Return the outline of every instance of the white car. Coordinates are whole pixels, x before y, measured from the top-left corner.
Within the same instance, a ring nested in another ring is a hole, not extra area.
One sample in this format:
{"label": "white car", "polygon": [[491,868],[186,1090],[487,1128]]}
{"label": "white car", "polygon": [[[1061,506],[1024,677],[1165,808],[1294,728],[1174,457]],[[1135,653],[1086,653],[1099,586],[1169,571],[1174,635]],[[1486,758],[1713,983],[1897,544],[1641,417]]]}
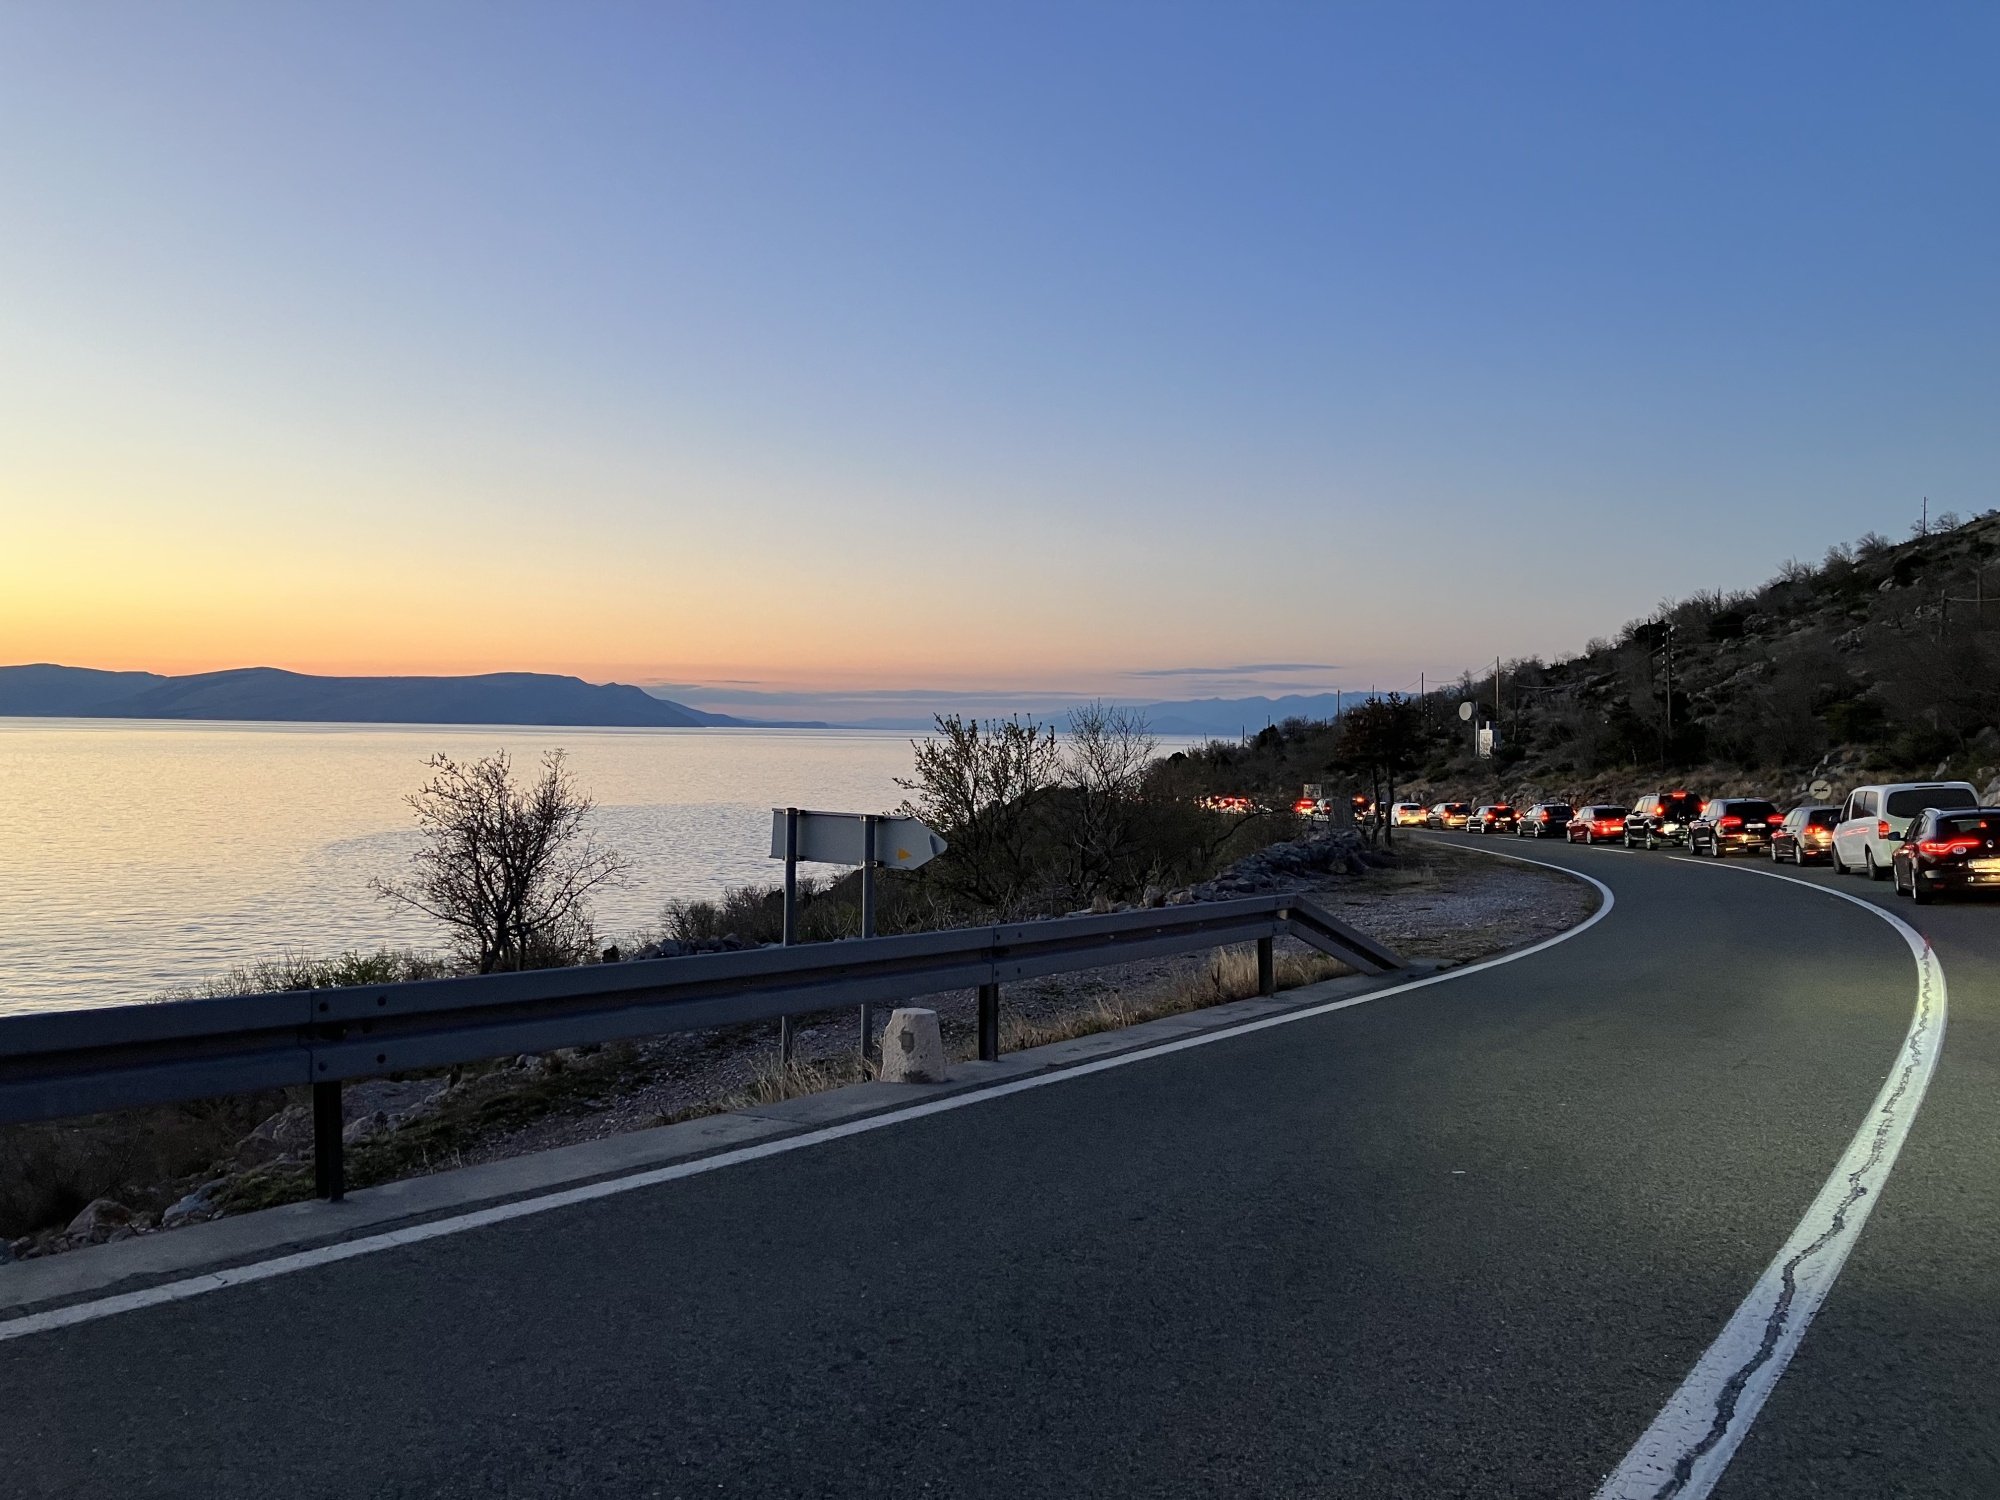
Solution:
{"label": "white car", "polygon": [[1978,807],[1978,795],[1970,784],[1963,782],[1881,784],[1859,787],[1849,794],[1833,833],[1831,861],[1835,874],[1865,872],[1873,880],[1889,879],[1896,849],[1912,820],[1928,809],[1943,810]]}
{"label": "white car", "polygon": [[1407,802],[1399,802],[1392,805],[1391,812],[1391,820],[1395,827],[1424,826],[1427,816],[1427,809],[1423,804]]}

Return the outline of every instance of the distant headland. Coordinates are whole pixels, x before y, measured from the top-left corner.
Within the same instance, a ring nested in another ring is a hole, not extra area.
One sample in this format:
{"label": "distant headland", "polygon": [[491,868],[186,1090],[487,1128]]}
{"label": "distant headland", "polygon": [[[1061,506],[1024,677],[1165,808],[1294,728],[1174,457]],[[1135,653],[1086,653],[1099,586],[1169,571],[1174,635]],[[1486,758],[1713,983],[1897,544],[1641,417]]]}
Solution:
{"label": "distant headland", "polygon": [[332,677],[255,667],[177,676],[33,664],[0,667],[0,716],[130,718],[193,720],[610,727],[827,728],[825,723],[747,719],[699,710],[624,684],[592,684],[571,676],[535,673],[497,673],[461,676]]}

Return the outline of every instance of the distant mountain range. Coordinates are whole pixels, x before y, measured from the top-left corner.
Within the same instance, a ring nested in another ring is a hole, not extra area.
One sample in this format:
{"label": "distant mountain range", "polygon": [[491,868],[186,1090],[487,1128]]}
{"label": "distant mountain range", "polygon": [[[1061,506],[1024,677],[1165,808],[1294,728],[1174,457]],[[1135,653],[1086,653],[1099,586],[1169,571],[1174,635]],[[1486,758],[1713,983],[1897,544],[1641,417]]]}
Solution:
{"label": "distant mountain range", "polygon": [[[1017,713],[1060,724],[1076,696],[1007,698],[979,693],[928,692],[869,700],[834,694],[771,694],[737,691],[728,696],[731,705],[763,710],[755,719],[699,708],[652,690],[624,684],[590,684],[576,677],[534,673],[417,677],[331,677],[259,667],[178,676],[34,664],[0,667],[0,717],[71,717],[284,722],[624,727],[847,728],[921,732],[932,727],[931,709],[988,718]],[[1290,717],[1331,718],[1343,699],[1331,693],[1128,704],[1144,713],[1153,732],[1167,737],[1233,737]]]}
{"label": "distant mountain range", "polygon": [[[647,690],[658,696],[674,693],[753,712],[782,716],[811,715],[838,727],[918,732],[932,727],[934,713],[955,713],[984,720],[1017,714],[1060,725],[1069,711],[1090,699],[1091,694],[932,690],[802,693],[772,692],[746,688],[656,687]],[[1149,702],[1106,693],[1104,700],[1141,711],[1154,733],[1175,737],[1231,739],[1291,717],[1329,719],[1364,696],[1360,693],[1319,693]]]}
{"label": "distant mountain range", "polygon": [[590,684],[573,677],[530,672],[436,677],[326,677],[260,667],[178,676],[36,664],[0,668],[0,716],[146,718],[206,720],[610,727],[827,727],[822,723],[751,720],[696,709],[625,684]]}

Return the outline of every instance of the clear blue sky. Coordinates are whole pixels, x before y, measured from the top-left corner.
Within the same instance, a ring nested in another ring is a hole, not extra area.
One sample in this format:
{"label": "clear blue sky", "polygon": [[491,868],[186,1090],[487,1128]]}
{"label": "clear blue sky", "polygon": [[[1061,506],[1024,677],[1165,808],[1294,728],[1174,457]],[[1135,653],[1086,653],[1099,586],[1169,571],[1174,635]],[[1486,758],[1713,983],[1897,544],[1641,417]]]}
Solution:
{"label": "clear blue sky", "polygon": [[1935,510],[1990,508],[2000,447],[2000,6],[636,4],[74,4],[0,12],[0,509],[18,546],[0,550],[0,657],[178,669],[267,661],[314,670],[558,669],[596,677],[792,687],[1131,686],[1137,673],[1249,663],[1330,664],[1273,686],[1387,686],[1493,656],[1568,651],[1681,590],[1742,585],[1871,527],[1901,534],[1928,493]]}

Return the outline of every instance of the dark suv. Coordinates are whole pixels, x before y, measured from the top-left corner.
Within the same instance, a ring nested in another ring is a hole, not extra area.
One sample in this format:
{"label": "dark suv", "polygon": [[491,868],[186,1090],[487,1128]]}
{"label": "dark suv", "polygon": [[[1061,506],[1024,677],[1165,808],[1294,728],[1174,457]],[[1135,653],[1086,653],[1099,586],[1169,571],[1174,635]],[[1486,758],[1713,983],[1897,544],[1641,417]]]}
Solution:
{"label": "dark suv", "polygon": [[1683,790],[1645,792],[1633,803],[1625,825],[1623,840],[1626,847],[1658,848],[1664,845],[1683,845],[1687,843],[1689,826],[1702,814],[1703,800],[1699,795]]}
{"label": "dark suv", "polygon": [[1976,808],[1944,811],[1928,810],[1910,822],[1893,857],[1892,872],[1898,892],[1909,894],[1918,904],[1927,904],[1941,894],[2000,888],[2000,809]]}
{"label": "dark suv", "polygon": [[1706,803],[1699,816],[1689,827],[1687,837],[1689,853],[1724,857],[1731,851],[1766,852],[1770,849],[1774,832],[1784,819],[1771,802],[1759,799],[1718,798]]}

